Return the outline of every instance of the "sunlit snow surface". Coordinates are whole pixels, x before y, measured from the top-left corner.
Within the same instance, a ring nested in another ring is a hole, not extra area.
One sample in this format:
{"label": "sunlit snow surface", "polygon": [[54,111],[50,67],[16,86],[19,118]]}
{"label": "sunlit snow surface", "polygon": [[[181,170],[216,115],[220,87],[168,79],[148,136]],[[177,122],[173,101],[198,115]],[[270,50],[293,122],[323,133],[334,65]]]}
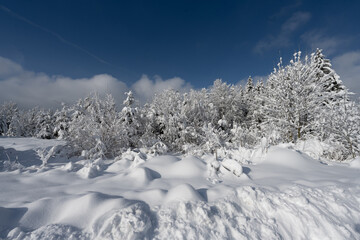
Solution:
{"label": "sunlit snow surface", "polygon": [[61,148],[53,146],[65,144],[61,141],[27,138],[0,138],[0,238],[17,239],[360,239],[360,158],[344,163],[337,163],[311,158],[317,155],[296,150],[288,145],[279,146],[249,154],[239,152],[232,154],[232,159],[221,159],[217,163],[212,156],[197,157],[180,155],[152,156],[137,152],[128,152],[116,160],[98,161],[79,160],[72,162],[63,157],[47,158],[47,165],[41,166],[47,152]]}

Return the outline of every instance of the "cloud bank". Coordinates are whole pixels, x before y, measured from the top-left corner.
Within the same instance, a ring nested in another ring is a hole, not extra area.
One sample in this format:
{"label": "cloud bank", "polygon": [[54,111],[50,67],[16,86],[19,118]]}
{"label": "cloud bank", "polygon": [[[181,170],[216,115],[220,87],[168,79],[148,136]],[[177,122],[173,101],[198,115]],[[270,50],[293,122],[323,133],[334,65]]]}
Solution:
{"label": "cloud bank", "polygon": [[133,84],[132,88],[137,96],[141,99],[139,100],[143,102],[145,101],[152,98],[155,94],[165,90],[168,89],[173,89],[181,92],[185,92],[190,90],[191,88],[191,84],[187,83],[182,79],[178,77],[175,77],[170,79],[164,80],[159,76],[155,76],[153,80],[149,79],[147,75],[143,75],[140,80],[139,80],[134,84]]}
{"label": "cloud bank", "polygon": [[346,86],[353,92],[356,93],[356,97],[360,97],[360,50],[356,51],[352,51],[338,56],[333,59],[332,63],[334,68],[341,78]]}
{"label": "cloud bank", "polygon": [[323,49],[325,54],[329,56],[335,54],[340,47],[347,44],[351,41],[351,39],[337,36],[326,36],[322,30],[312,30],[301,35],[301,39],[313,50],[317,48]]}
{"label": "cloud bank", "polygon": [[179,77],[164,80],[157,76],[152,80],[145,75],[139,80],[129,87],[123,82],[107,74],[101,74],[88,78],[81,78],[77,79],[61,76],[51,76],[44,73],[39,73],[26,70],[20,65],[6,58],[0,57],[0,103],[7,101],[13,101],[26,108],[30,108],[36,106],[47,108],[54,108],[59,107],[62,102],[71,104],[81,98],[86,97],[89,93],[94,92],[101,94],[105,94],[109,93],[113,95],[118,105],[121,105],[125,95],[123,93],[129,90],[133,90],[142,103],[152,98],[155,93],[167,89],[172,89],[183,92],[192,86]]}

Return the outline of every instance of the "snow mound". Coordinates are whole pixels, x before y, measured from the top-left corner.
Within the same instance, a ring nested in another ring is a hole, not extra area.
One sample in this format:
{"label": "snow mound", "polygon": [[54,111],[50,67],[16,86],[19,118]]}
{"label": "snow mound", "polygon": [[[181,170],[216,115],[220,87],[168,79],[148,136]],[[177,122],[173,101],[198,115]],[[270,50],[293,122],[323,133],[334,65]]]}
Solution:
{"label": "snow mound", "polygon": [[132,166],[137,166],[145,162],[146,156],[146,155],[139,151],[131,151],[130,149],[121,155],[122,160],[132,161]]}
{"label": "snow mound", "polygon": [[317,161],[304,154],[299,151],[294,151],[296,150],[286,148],[278,147],[271,147],[262,164],[267,164],[279,166],[287,168],[292,168],[302,170],[307,169],[311,169],[315,166],[317,166],[321,164]]}
{"label": "snow mound", "polygon": [[21,240],[37,240],[42,239],[61,240],[65,239],[72,240],[85,240],[90,239],[88,234],[84,233],[80,230],[72,226],[59,224],[52,224],[45,226],[41,227],[32,232],[27,233],[20,230],[20,228],[16,228],[11,231],[8,236],[8,239]]}
{"label": "snow mound", "polygon": [[310,140],[302,141],[298,141],[298,142],[295,147],[296,149],[301,151],[301,152],[305,153],[311,157],[315,159],[319,159],[323,154],[326,147],[322,146],[325,144],[315,139],[308,139]]}
{"label": "snow mound", "polygon": [[203,197],[194,189],[194,187],[189,184],[181,184],[169,190],[167,194],[165,199],[165,203],[177,202],[182,201],[204,201]]}
{"label": "snow mound", "polygon": [[161,178],[160,174],[146,167],[139,167],[137,168],[131,169],[131,171],[127,176],[133,180],[137,185],[145,185],[149,183],[151,181],[157,178]]}
{"label": "snow mound", "polygon": [[[202,176],[207,173],[206,172],[207,167],[206,166],[205,162],[198,158],[192,156],[188,156],[178,161],[172,163],[167,166],[165,164],[161,166],[163,167],[158,168],[159,172],[163,177],[168,178],[197,178]],[[152,166],[150,164],[150,162],[148,166]]]}
{"label": "snow mound", "polygon": [[240,177],[243,172],[243,169],[240,163],[232,159],[226,159],[221,162],[221,166],[228,171],[234,174],[235,176]]}
{"label": "snow mound", "polygon": [[[360,190],[350,193],[350,189],[343,190],[333,186],[316,189],[297,186],[292,187],[281,193],[263,188],[256,188],[247,186],[237,188],[235,193],[227,198],[212,203],[200,202],[179,202],[170,208],[163,205],[158,212],[158,229],[155,230],[157,239],[359,239],[360,235],[357,223],[360,219],[358,214],[359,208],[358,203],[360,199],[356,194]],[[349,200],[345,199],[348,194],[352,196]]]}
{"label": "snow mound", "polygon": [[107,213],[100,217],[98,221],[93,225],[94,239],[127,239],[131,240],[142,239],[150,239],[152,232],[154,224],[151,219],[150,210],[147,204],[141,203],[137,203],[126,208],[114,210]]}
{"label": "snow mound", "polygon": [[349,165],[351,168],[355,168],[360,169],[360,157],[358,157],[356,158],[349,163]]}
{"label": "snow mound", "polygon": [[120,160],[113,162],[115,163],[110,164],[106,170],[106,172],[110,172],[114,173],[122,171],[127,169],[131,167],[133,162],[128,160],[122,159]]}
{"label": "snow mound", "polygon": [[48,198],[38,200],[26,205],[28,210],[21,219],[19,224],[28,229],[34,229],[51,224],[63,224],[65,223],[80,228],[84,228],[90,225],[105,212],[118,208],[124,207],[130,201],[119,197],[94,192],[78,196],[73,196],[69,195],[62,197],[58,197],[54,199]]}
{"label": "snow mound", "polygon": [[77,172],[81,177],[86,178],[94,178],[100,175],[103,170],[103,163],[101,159],[98,159],[94,161],[88,160],[84,166]]}
{"label": "snow mound", "polygon": [[[223,200],[212,204],[208,204],[204,202],[180,202],[172,208],[166,208],[164,207],[160,209],[161,216],[158,221],[159,223],[158,231],[156,231],[158,239],[200,239],[204,240],[209,239],[281,239],[281,235],[275,229],[271,227],[271,222],[267,223],[267,219],[256,219],[256,216],[252,219],[243,213],[240,205],[234,201]],[[256,220],[258,222],[255,226]]]}
{"label": "snow mound", "polygon": [[[358,214],[359,208],[358,204],[360,199],[358,195],[359,189],[355,190],[351,189],[344,189],[333,186],[329,186],[316,188],[309,188],[297,185],[293,185],[280,193],[275,190],[268,190],[263,188],[243,187],[237,189],[238,203],[240,207],[240,212],[246,216],[247,220],[244,227],[249,230],[253,230],[255,234],[263,233],[255,229],[260,229],[264,226],[278,235],[276,238],[287,239],[358,239],[360,235],[356,228],[356,224],[360,219]],[[261,236],[260,234],[259,239],[267,239],[272,238],[269,236]],[[252,232],[251,239],[255,236]],[[351,196],[348,200],[345,196]]]}

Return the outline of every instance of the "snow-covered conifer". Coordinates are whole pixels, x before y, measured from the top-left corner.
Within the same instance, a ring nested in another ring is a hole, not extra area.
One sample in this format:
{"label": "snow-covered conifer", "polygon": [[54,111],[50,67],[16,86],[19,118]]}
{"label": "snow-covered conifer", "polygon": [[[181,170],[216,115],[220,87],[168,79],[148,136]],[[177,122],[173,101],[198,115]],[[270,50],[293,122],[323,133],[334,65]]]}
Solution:
{"label": "snow-covered conifer", "polygon": [[53,138],[53,132],[54,122],[53,113],[49,110],[40,110],[37,112],[36,121],[36,137],[45,139],[49,139]]}
{"label": "snow-covered conifer", "polygon": [[69,128],[69,124],[71,120],[71,108],[67,106],[63,103],[62,105],[62,109],[58,110],[56,110],[53,116],[54,118],[54,125],[53,134],[55,138],[61,139],[65,139],[68,133]]}
{"label": "snow-covered conifer", "polygon": [[311,67],[315,71],[315,75],[314,80],[321,83],[322,91],[324,98],[324,103],[338,102],[342,100],[346,95],[347,98],[347,90],[340,78],[332,67],[330,60],[325,58],[323,54],[321,49],[317,49],[315,53],[312,53],[311,58]]}
{"label": "snow-covered conifer", "polygon": [[134,96],[131,91],[124,94],[127,96],[123,103],[124,106],[120,114],[118,125],[119,125],[118,131],[119,137],[119,141],[121,142],[121,146],[125,148],[129,148],[139,147],[139,142],[140,138],[143,133],[142,120],[138,108],[134,106],[135,102]]}

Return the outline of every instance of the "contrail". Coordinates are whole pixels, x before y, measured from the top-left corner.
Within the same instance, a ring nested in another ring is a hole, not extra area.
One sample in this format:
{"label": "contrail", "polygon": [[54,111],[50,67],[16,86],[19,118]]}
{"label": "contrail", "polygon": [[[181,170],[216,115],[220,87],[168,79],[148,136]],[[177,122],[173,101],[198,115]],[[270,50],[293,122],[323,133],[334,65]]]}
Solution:
{"label": "contrail", "polygon": [[60,41],[81,51],[91,57],[104,64],[106,64],[111,66],[113,65],[106,61],[92,53],[76,44],[65,39],[60,35],[59,34],[44,27],[35,23],[20,15],[12,11],[6,7],[0,4],[0,8],[1,10],[6,12],[12,16],[33,26],[34,27],[35,27],[54,36],[55,37]]}

